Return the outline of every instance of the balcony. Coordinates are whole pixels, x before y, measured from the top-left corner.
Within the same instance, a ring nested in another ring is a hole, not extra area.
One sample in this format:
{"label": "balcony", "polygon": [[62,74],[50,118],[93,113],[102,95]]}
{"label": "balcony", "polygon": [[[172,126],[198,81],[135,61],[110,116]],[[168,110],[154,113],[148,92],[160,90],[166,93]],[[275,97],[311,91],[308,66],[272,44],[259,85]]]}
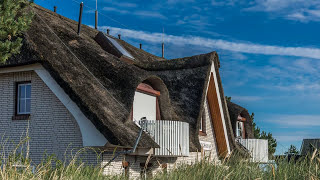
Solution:
{"label": "balcony", "polygon": [[143,130],[150,135],[153,139],[161,148],[155,148],[154,153],[155,156],[168,157],[189,156],[189,124],[184,122],[164,120],[143,120],[139,122],[139,123]]}
{"label": "balcony", "polygon": [[242,138],[236,140],[247,149],[250,155],[251,156],[250,161],[255,162],[265,163],[268,162],[268,140],[262,139],[240,139]]}

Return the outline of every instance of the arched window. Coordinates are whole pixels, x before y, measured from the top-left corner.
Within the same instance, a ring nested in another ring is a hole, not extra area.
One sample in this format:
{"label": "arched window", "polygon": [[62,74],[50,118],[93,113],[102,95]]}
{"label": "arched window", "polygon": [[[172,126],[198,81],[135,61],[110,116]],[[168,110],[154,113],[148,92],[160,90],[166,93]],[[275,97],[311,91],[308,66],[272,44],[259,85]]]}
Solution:
{"label": "arched window", "polygon": [[135,93],[132,111],[132,118],[138,125],[140,120],[145,120],[143,119],[150,120],[159,120],[160,118],[160,110],[159,106],[158,99],[160,95],[160,92],[154,89],[149,85],[144,83],[141,83],[137,88]]}

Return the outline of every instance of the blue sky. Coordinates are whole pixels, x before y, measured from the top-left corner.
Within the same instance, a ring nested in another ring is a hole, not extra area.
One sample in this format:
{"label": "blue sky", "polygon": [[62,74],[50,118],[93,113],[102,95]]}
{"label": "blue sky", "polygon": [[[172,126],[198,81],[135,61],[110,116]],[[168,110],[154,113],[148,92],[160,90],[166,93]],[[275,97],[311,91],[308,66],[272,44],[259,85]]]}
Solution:
{"label": "blue sky", "polygon": [[[217,51],[220,57],[221,65],[220,71],[226,96],[231,96],[233,101],[245,107],[251,112],[255,112],[255,120],[261,129],[273,133],[278,142],[277,154],[282,154],[292,143],[300,149],[302,138],[320,138],[320,100],[320,72],[318,68],[320,64],[320,38],[319,34],[320,24],[320,0],[255,0],[251,1],[221,0],[202,1],[188,0],[138,1],[126,1],[98,0],[99,20],[99,30],[105,30],[110,27],[112,35],[122,34],[122,39],[138,47],[141,42],[144,50],[157,55],[161,55],[161,40],[165,41],[165,57],[169,59]],[[77,20],[79,12],[79,0],[34,0],[37,4],[52,10],[54,5],[58,6],[58,13],[70,18]],[[85,0],[83,23],[89,25],[94,25],[95,0]]]}

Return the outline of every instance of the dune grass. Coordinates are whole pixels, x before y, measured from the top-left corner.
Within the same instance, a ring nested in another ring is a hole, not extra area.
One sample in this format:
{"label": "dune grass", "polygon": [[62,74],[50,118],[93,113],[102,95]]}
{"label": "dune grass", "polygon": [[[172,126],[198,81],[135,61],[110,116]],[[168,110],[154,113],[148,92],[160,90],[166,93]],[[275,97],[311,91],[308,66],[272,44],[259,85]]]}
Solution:
{"label": "dune grass", "polygon": [[[287,159],[280,159],[271,164],[267,164],[263,169],[259,163],[252,163],[247,160],[238,157],[234,155],[226,159],[222,160],[221,164],[217,165],[204,159],[199,162],[192,165],[181,165],[174,169],[166,173],[159,173],[155,175],[150,179],[160,180],[171,179],[187,180],[224,179],[234,179],[239,180],[246,179],[250,179],[254,180],[259,179],[289,179],[298,180],[305,179],[316,180],[320,179],[320,174],[319,170],[320,162],[320,154],[317,150],[312,154],[306,158],[302,158],[296,161],[292,160],[289,163]],[[0,161],[0,179],[10,180],[12,179],[16,180],[37,179],[54,180],[63,179],[82,180],[93,179],[97,180],[108,179],[128,179],[123,175],[107,176],[103,175],[103,169],[99,166],[88,166],[80,161],[78,155],[80,152],[75,154],[68,163],[59,160],[53,156],[48,157],[41,163],[35,167],[31,165],[31,161],[26,153],[17,154],[16,148],[13,152],[6,156],[2,155]]]}

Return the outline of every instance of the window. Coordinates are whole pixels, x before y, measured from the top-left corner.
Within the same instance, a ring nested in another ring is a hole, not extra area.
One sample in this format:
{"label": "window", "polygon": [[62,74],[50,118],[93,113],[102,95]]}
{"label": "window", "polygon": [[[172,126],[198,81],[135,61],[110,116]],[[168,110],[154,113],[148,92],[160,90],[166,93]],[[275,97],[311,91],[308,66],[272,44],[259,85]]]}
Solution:
{"label": "window", "polygon": [[202,116],[200,120],[199,134],[203,136],[206,136],[206,120],[205,111],[204,113],[203,111]]}
{"label": "window", "polygon": [[160,109],[158,101],[159,95],[160,97],[160,92],[156,90],[155,90],[149,85],[144,83],[140,83],[135,93],[133,105],[132,110],[132,118],[139,127],[139,121],[141,120],[160,120]]}
{"label": "window", "polygon": [[17,91],[16,114],[19,115],[26,115],[31,113],[31,83],[18,83],[17,86]]}
{"label": "window", "polygon": [[201,118],[200,123],[200,127],[199,129],[202,133],[203,129],[203,118]]}
{"label": "window", "polygon": [[236,126],[236,136],[242,138],[243,136],[243,122],[239,121],[237,121]]}

